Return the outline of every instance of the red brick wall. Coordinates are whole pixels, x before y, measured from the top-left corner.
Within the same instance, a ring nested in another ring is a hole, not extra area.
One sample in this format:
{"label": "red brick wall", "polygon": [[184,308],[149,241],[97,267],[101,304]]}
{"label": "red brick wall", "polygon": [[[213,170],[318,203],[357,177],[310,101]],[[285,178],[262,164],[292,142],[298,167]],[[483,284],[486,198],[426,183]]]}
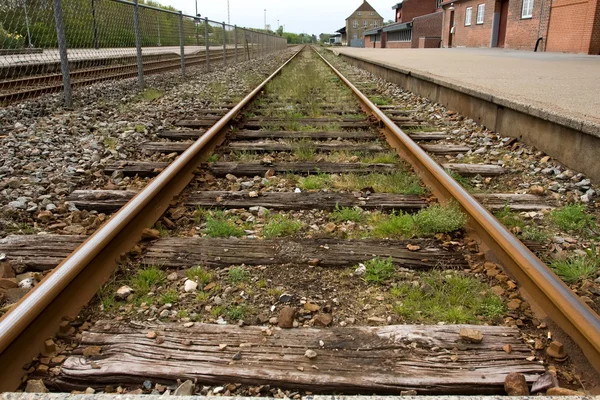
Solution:
{"label": "red brick wall", "polygon": [[376,37],[368,35],[364,37],[365,44],[365,48],[381,48],[381,41],[378,40],[378,41],[374,43],[372,40],[373,39]]}
{"label": "red brick wall", "polygon": [[597,0],[596,12],[595,14],[594,23],[592,31],[592,39],[590,45],[590,49],[589,54],[600,55],[600,0]]}
{"label": "red brick wall", "polygon": [[522,0],[510,0],[509,4],[507,28],[505,43],[505,48],[525,50],[534,50],[538,37],[543,37],[546,41],[549,12],[551,2],[547,0],[543,2],[540,0],[535,0],[531,19],[522,19]]}
{"label": "red brick wall", "polygon": [[[419,48],[419,39],[423,37],[429,37],[433,38],[437,37],[441,39],[443,14],[442,12],[437,12],[423,16],[413,19],[412,36],[412,48]],[[439,41],[438,44],[434,47],[439,47]]]}
{"label": "red brick wall", "polygon": [[[494,0],[469,0],[455,3],[455,33],[453,37],[453,47],[490,47],[492,37],[494,10],[500,10],[500,1]],[[509,0],[505,42],[504,48],[512,49],[533,50],[539,36],[546,37],[550,0],[544,0],[544,10],[542,10],[542,0],[535,0],[532,19],[521,19],[522,0]],[[448,43],[450,12],[446,6],[444,12],[444,25],[442,29],[443,46],[447,47]],[[478,4],[485,4],[484,20],[482,24],[476,24]],[[465,26],[466,11],[467,7],[472,7],[471,26]],[[543,51],[545,43],[542,43]]]}
{"label": "red brick wall", "polygon": [[404,48],[410,48],[412,47],[412,43],[410,42],[390,42],[388,41],[386,45],[387,48],[395,48],[399,49]]}
{"label": "red brick wall", "polygon": [[554,0],[552,6],[548,36],[547,51],[555,51],[597,54],[600,43],[600,13],[598,13],[598,6],[599,2],[596,0]]}
{"label": "red brick wall", "polygon": [[414,18],[435,12],[436,8],[436,0],[404,0],[402,7],[401,21],[396,22],[404,22],[402,23],[411,22]]}

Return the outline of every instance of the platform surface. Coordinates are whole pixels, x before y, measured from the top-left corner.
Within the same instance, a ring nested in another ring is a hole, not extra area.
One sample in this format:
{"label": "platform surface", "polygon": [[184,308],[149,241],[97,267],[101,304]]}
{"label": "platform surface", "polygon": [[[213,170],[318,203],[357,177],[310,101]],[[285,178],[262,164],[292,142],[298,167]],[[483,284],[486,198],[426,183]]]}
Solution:
{"label": "platform surface", "polygon": [[550,53],[496,49],[463,48],[443,49],[383,49],[335,47],[333,51],[423,75],[432,79],[506,100],[528,107],[535,108],[537,112],[547,113],[581,122],[591,131],[600,131],[600,56],[594,56],[578,54]]}

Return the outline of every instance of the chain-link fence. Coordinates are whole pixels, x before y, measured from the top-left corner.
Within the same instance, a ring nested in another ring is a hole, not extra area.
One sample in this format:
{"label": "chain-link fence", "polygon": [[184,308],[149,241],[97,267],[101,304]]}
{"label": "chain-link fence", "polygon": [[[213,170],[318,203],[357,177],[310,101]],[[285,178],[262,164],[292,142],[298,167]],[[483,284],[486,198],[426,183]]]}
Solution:
{"label": "chain-link fence", "polygon": [[72,88],[105,80],[138,77],[140,89],[144,87],[144,76],[180,68],[183,75],[188,67],[199,66],[209,68],[216,63],[229,63],[258,58],[287,47],[286,39],[264,31],[242,28],[187,15],[173,9],[157,8],[137,0],[133,2],[122,0],[0,0],[0,103],[17,100],[43,93],[64,91],[65,105],[70,106],[72,101]]}

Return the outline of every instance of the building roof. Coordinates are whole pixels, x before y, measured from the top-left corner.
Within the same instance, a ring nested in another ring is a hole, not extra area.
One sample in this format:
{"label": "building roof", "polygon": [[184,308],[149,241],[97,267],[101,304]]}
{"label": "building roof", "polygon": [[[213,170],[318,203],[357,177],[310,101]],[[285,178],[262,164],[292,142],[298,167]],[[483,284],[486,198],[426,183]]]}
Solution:
{"label": "building roof", "polygon": [[406,23],[396,23],[384,26],[383,28],[383,32],[392,32],[409,29],[412,27],[412,22],[408,22]]}
{"label": "building roof", "polygon": [[336,31],[337,33],[344,34],[346,33],[346,27],[344,27]]}
{"label": "building roof", "polygon": [[382,32],[382,28],[376,28],[374,29],[368,30],[363,32],[364,37],[365,36],[376,35]]}
{"label": "building roof", "polygon": [[[363,0],[363,2],[351,15],[357,12],[374,12],[381,18],[382,18],[380,14],[369,4],[367,0]],[[350,18],[349,16],[346,20]]]}
{"label": "building roof", "polygon": [[404,1],[400,1],[400,2],[393,6],[392,9],[395,9],[393,10],[397,9],[402,8],[403,2]]}

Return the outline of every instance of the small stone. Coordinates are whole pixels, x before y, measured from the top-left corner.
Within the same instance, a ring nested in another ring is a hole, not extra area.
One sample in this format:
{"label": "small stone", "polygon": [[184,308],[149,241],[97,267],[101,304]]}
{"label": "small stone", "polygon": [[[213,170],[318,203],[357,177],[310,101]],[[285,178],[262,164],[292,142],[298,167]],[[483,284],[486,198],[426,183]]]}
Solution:
{"label": "small stone", "polygon": [[[90,395],[95,394],[95,389],[90,387],[86,388],[86,389],[84,393]],[[152,388],[148,389],[149,390]]]}
{"label": "small stone", "polygon": [[292,302],[293,297],[291,294],[285,293],[281,295],[280,294],[279,301],[281,303],[289,303],[291,300]]}
{"label": "small stone", "polygon": [[167,276],[167,280],[170,281],[176,281],[178,279],[178,275],[177,272],[173,272],[171,273]]}
{"label": "small stone", "polygon": [[416,396],[418,395],[416,390],[407,390],[405,391],[401,391],[400,394],[402,396]]}
{"label": "small stone", "polygon": [[0,279],[0,289],[11,289],[19,287],[19,284],[13,279]]}
{"label": "small stone", "polygon": [[219,344],[219,350],[222,351],[227,348],[228,345],[226,344]]}
{"label": "small stone", "polygon": [[259,196],[258,192],[254,191],[250,191],[248,195],[249,195],[250,198],[257,198]]}
{"label": "small stone", "polygon": [[498,296],[502,296],[504,294],[505,290],[500,286],[493,286],[490,290],[495,294]]}
{"label": "small stone", "polygon": [[529,396],[529,391],[525,376],[520,373],[511,373],[506,376],[504,384],[504,388],[506,393],[510,396]]}
{"label": "small stone", "polygon": [[510,354],[512,351],[512,346],[509,344],[505,344],[502,348],[506,353]]}
{"label": "small stone", "polygon": [[313,266],[317,266],[319,264],[320,260],[318,258],[314,258],[309,261],[309,265]]}
{"label": "small stone", "polygon": [[358,267],[355,269],[354,274],[356,276],[364,276],[366,273],[366,267],[364,264],[360,263],[359,263]]}
{"label": "small stone", "polygon": [[241,360],[242,356],[240,352],[238,352],[232,356],[232,360]]}
{"label": "small stone", "polygon": [[541,186],[531,186],[529,189],[529,193],[534,195],[538,195],[540,196],[544,194],[545,193],[545,189]]}
{"label": "small stone", "polygon": [[42,380],[28,380],[27,383],[25,390],[26,393],[48,393],[49,391],[45,386]]}
{"label": "small stone", "polygon": [[305,357],[309,359],[313,359],[317,357],[317,353],[313,350],[309,349],[310,350],[306,350],[305,355]]}
{"label": "small stone", "polygon": [[194,395],[195,389],[195,385],[191,380],[187,380],[179,386],[172,395],[176,396],[190,396]]}
{"label": "small stone", "polygon": [[325,327],[329,326],[332,322],[333,318],[331,314],[326,314],[322,313],[324,314],[318,314],[318,315],[314,317],[314,325],[317,326]]}
{"label": "small stone", "polygon": [[565,361],[568,356],[563,344],[561,342],[557,341],[552,341],[546,351],[546,353],[557,361]]}
{"label": "small stone", "polygon": [[540,161],[540,163],[546,163],[550,160],[550,156],[547,156],[543,157]]}
{"label": "small stone", "polygon": [[155,339],[157,336],[156,332],[152,331],[149,331],[146,336],[147,338],[151,339]]}
{"label": "small stone", "polygon": [[533,384],[531,389],[531,393],[535,393],[541,391],[546,390],[553,387],[558,387],[558,382],[555,376],[551,372],[547,371],[539,377]]}
{"label": "small stone", "polygon": [[274,176],[275,174],[275,170],[273,169],[268,169],[265,173],[264,177],[266,178],[270,178]]}
{"label": "small stone", "polygon": [[366,320],[369,322],[380,323],[385,323],[386,321],[386,319],[378,317],[376,317],[372,316],[374,317],[370,317]]}
{"label": "small stone", "polygon": [[304,304],[303,308],[308,311],[312,312],[316,312],[320,310],[320,306],[313,303],[308,302]]}
{"label": "small stone", "polygon": [[86,357],[92,357],[99,356],[101,352],[101,347],[99,346],[87,346],[83,351],[83,355]]}
{"label": "small stone", "polygon": [[198,284],[195,282],[191,280],[187,279],[184,284],[184,291],[188,293],[194,292],[197,290]]}
{"label": "small stone", "polygon": [[0,264],[0,278],[13,278],[15,277],[15,273],[12,267],[9,263],[5,262],[5,263]]}
{"label": "small stone", "polygon": [[117,291],[115,295],[116,298],[120,300],[126,300],[129,295],[130,295],[135,291],[130,287],[125,285],[120,287]]}
{"label": "small stone", "polygon": [[483,339],[483,335],[481,331],[473,329],[464,328],[460,328],[459,334],[460,338],[466,341],[473,343],[481,343]]}
{"label": "small stone", "polygon": [[511,310],[517,310],[520,306],[522,302],[521,301],[521,300],[514,298],[516,299],[513,299],[507,303],[507,307]]}
{"label": "small stone", "polygon": [[585,396],[584,392],[577,391],[564,388],[556,387],[554,387],[547,390],[546,393],[547,396]]}
{"label": "small stone", "polygon": [[149,228],[145,228],[142,232],[142,240],[155,240],[160,238],[160,233],[158,230]]}
{"label": "small stone", "polygon": [[280,328],[289,329],[293,328],[293,326],[295,311],[293,308],[289,307],[286,306],[280,310],[279,317],[277,323],[277,324]]}
{"label": "small stone", "polygon": [[231,182],[237,182],[237,178],[236,176],[231,174],[227,174],[226,177],[227,180]]}
{"label": "small stone", "polygon": [[408,250],[411,251],[417,251],[421,249],[421,247],[417,245],[408,244],[407,247]]}

